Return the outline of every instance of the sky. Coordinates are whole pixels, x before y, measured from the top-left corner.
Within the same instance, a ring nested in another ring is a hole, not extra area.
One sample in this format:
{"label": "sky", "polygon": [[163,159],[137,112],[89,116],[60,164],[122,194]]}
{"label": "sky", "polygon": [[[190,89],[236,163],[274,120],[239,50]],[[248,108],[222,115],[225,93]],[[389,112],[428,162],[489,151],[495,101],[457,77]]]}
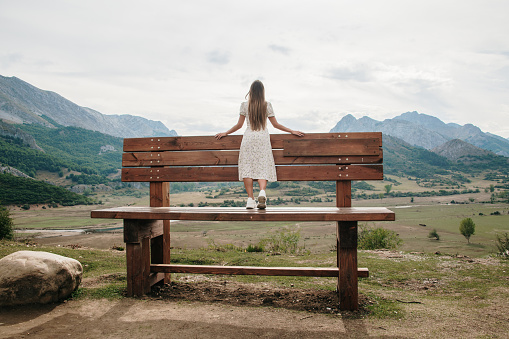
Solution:
{"label": "sky", "polygon": [[424,0],[292,1],[194,0],[138,1],[0,0],[0,75],[17,77],[39,88],[55,92],[79,105],[94,109],[104,114],[130,114],[161,121],[180,135],[209,135],[228,130],[237,122],[240,105],[254,80],[259,79],[265,84],[266,99],[272,103],[278,121],[288,127],[306,132],[328,132],[344,115],[367,116],[377,120],[389,119],[408,111],[416,111],[437,117],[446,123],[473,124],[486,131],[509,139],[509,0]]}

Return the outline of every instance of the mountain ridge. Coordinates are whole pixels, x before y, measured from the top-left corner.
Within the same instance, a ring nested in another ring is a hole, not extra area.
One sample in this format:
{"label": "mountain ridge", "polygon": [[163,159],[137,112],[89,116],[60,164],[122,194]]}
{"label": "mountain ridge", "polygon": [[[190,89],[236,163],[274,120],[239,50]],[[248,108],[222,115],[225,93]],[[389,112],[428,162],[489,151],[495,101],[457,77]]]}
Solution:
{"label": "mountain ridge", "polygon": [[446,123],[435,117],[414,111],[404,113],[391,119],[387,119],[380,121],[365,116],[361,118],[357,119],[351,114],[345,115],[329,132],[369,132],[380,131],[385,134],[398,138],[414,146],[421,147],[430,150],[444,144],[449,141],[455,139],[459,139],[478,147],[492,152],[498,155],[509,157],[509,140],[490,133],[485,133],[479,128],[471,124],[460,125],[453,123]]}
{"label": "mountain ridge", "polygon": [[0,75],[0,120],[16,124],[37,124],[48,127],[56,127],[54,123],[64,126],[75,126],[119,137],[178,136],[174,130],[169,130],[161,121],[155,121],[132,115],[106,115],[90,108],[80,106],[51,91],[42,90],[16,77],[5,77]]}

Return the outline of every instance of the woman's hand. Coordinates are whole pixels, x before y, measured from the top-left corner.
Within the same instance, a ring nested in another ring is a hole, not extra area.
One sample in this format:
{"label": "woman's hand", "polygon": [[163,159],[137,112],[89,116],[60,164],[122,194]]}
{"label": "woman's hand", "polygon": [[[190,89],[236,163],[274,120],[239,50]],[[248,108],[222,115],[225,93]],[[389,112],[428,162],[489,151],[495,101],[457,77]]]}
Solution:
{"label": "woman's hand", "polygon": [[216,133],[215,137],[217,140],[221,139],[221,138],[226,136],[229,134],[222,132],[217,134]]}
{"label": "woman's hand", "polygon": [[301,137],[305,135],[304,133],[300,131],[296,131],[292,130],[291,133],[291,134],[295,135],[299,137]]}

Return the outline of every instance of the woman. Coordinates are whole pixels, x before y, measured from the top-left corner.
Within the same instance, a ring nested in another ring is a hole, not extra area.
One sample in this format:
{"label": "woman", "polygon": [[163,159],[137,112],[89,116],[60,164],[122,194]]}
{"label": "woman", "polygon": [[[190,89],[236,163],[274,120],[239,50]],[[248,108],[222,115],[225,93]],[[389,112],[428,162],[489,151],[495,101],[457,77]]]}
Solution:
{"label": "woman", "polygon": [[[247,119],[247,127],[243,137],[240,149],[238,162],[239,180],[243,180],[248,197],[246,207],[248,209],[252,209],[256,207],[262,209],[266,209],[266,195],[265,191],[268,181],[275,181],[277,180],[275,167],[269,133],[266,127],[267,119],[270,121],[273,127],[300,137],[305,135],[303,132],[292,130],[278,123],[275,117],[271,103],[265,101],[264,87],[261,81],[257,80],[252,83],[246,98],[249,97],[248,102],[242,102],[240,109],[240,115],[237,124],[225,132],[216,134],[216,139],[220,139],[240,129]],[[254,198],[253,191],[253,181],[257,179],[260,189],[257,204]]]}

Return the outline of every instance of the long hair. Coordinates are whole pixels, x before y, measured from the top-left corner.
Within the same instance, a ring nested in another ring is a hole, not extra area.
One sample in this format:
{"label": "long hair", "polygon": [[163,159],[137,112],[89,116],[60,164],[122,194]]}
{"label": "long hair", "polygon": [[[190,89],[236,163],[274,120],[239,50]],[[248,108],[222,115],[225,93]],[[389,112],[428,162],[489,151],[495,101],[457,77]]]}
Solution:
{"label": "long hair", "polygon": [[255,131],[263,130],[266,126],[267,114],[267,104],[265,100],[264,87],[262,81],[257,80],[252,83],[249,93],[245,96],[249,96],[248,107],[248,115],[251,129]]}

